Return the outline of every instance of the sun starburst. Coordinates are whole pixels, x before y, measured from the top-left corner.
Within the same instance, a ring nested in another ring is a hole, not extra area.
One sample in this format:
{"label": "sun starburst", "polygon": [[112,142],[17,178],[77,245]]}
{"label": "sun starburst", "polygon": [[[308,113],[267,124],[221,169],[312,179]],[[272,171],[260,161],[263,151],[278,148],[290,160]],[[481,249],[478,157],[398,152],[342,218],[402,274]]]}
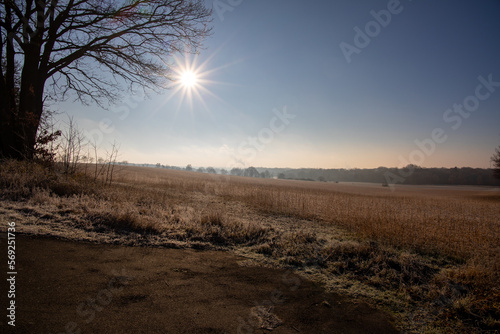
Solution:
{"label": "sun starburst", "polygon": [[216,68],[209,68],[208,64],[218,52],[215,52],[201,63],[199,61],[198,55],[184,54],[177,54],[172,58],[172,62],[167,65],[172,71],[169,77],[171,81],[171,85],[167,86],[170,92],[167,98],[156,108],[155,113],[160,111],[169,101],[175,98],[178,102],[176,110],[177,114],[181,109],[186,110],[186,104],[189,108],[189,110],[193,115],[195,107],[195,102],[201,106],[195,110],[211,113],[206,101],[209,97],[227,105],[227,102],[222,99],[210,90],[210,86],[219,85],[228,85],[228,83],[214,81],[211,77],[218,71],[234,64],[234,63],[225,64]]}
{"label": "sun starburst", "polygon": [[205,69],[206,63],[198,64],[196,55],[192,61],[189,56],[185,56],[183,60],[176,57],[175,60],[173,79],[174,88],[170,97],[180,94],[179,106],[187,102],[193,110],[193,103],[195,99],[201,102],[206,109],[207,107],[203,98],[205,94],[213,95],[206,86],[210,84],[210,81],[206,78],[210,71]]}

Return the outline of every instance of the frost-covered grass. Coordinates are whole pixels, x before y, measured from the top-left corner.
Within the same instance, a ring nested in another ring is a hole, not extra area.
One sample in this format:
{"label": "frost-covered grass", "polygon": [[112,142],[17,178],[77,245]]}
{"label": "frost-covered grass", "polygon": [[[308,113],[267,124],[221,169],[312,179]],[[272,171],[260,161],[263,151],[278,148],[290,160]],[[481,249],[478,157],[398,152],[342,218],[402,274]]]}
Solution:
{"label": "frost-covered grass", "polygon": [[500,204],[498,191],[455,188],[396,187],[395,191],[379,185],[360,185],[255,179],[136,167],[122,167],[116,173],[113,184],[105,186],[81,174],[69,176],[38,165],[7,161],[0,163],[0,215],[2,221],[15,220],[24,233],[49,234],[76,240],[119,243],[130,245],[206,248],[228,250],[243,254],[255,263],[294,268],[308,277],[321,281],[327,288],[376,303],[392,311],[401,327],[409,332],[429,332],[498,330],[500,325],[500,300],[499,279],[500,267]]}

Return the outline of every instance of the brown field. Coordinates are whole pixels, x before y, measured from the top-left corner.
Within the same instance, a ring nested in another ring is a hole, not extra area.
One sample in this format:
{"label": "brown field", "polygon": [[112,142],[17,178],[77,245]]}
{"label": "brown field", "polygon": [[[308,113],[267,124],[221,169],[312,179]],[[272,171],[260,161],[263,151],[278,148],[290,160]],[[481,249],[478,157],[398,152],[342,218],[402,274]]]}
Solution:
{"label": "brown field", "polygon": [[26,233],[58,235],[70,239],[149,246],[187,247],[228,250],[248,257],[250,263],[266,266],[295,268],[301,274],[320,282],[330,290],[367,301],[392,312],[397,320],[399,328],[409,333],[479,332],[500,330],[500,191],[494,188],[472,187],[407,186],[383,187],[378,184],[327,183],[283,180],[257,179],[138,167],[118,167],[111,186],[104,186],[81,175],[67,177],[38,166],[7,162],[0,166],[0,218],[19,222],[20,230]]}

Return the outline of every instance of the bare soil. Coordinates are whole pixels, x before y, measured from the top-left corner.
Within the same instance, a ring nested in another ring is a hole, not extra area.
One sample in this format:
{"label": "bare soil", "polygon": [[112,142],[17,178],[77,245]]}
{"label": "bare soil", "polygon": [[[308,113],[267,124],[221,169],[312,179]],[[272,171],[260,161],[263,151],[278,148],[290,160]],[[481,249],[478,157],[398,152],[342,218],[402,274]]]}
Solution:
{"label": "bare soil", "polygon": [[[356,302],[332,293],[326,293],[321,286],[282,269],[273,269],[245,265],[246,259],[228,252],[186,249],[148,248],[97,244],[23,235],[18,235],[16,249],[17,280],[16,285],[16,330],[9,327],[4,313],[1,318],[1,333],[30,333],[277,333],[397,333],[389,315],[362,302]],[[6,274],[6,233],[0,235],[2,273]],[[6,278],[1,280],[1,308],[6,314]]]}

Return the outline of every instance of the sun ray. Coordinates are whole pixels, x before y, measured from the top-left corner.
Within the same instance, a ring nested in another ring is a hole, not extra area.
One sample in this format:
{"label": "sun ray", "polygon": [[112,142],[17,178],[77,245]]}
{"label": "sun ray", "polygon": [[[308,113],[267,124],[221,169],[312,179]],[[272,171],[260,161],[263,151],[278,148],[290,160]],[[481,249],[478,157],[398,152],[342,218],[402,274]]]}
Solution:
{"label": "sun ray", "polygon": [[202,110],[211,115],[212,113],[205,99],[211,97],[224,104],[230,106],[230,104],[212,91],[209,86],[241,86],[225,82],[220,82],[209,79],[211,75],[223,69],[246,60],[241,59],[210,69],[209,64],[218,52],[218,50],[206,58],[203,62],[199,63],[197,54],[193,56],[180,54],[174,55],[171,59],[171,63],[165,64],[173,70],[169,76],[171,84],[165,87],[171,91],[162,102],[156,107],[151,116],[161,111],[167,103],[175,97],[177,101],[174,115],[178,115],[183,106],[187,106],[191,114],[194,114],[195,102],[200,104]]}

